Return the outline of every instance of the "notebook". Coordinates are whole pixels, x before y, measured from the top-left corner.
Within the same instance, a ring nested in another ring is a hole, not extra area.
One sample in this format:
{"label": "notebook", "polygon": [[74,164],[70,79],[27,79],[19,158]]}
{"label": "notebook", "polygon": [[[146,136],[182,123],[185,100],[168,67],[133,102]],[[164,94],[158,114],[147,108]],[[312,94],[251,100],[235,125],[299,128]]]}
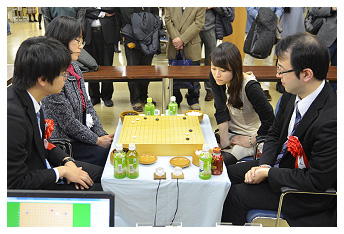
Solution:
{"label": "notebook", "polygon": [[114,227],[114,194],[110,192],[90,191],[59,191],[37,190],[7,190],[7,227]]}

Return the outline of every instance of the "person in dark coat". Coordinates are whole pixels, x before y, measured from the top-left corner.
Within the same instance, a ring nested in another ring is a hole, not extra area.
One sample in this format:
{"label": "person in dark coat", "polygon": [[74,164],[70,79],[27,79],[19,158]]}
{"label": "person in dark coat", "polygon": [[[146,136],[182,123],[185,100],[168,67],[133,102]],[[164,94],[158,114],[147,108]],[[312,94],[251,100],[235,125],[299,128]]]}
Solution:
{"label": "person in dark coat", "polygon": [[[124,43],[126,59],[127,59],[127,66],[147,65],[151,65],[153,58],[154,54],[148,55],[144,54],[140,49],[137,41],[129,38],[123,35],[122,34]],[[135,111],[142,112],[143,108],[141,104],[147,103],[149,80],[129,80],[128,84],[130,95],[130,101],[132,106]],[[127,24],[131,24],[131,21],[133,13],[148,12],[153,13],[151,14],[159,16],[159,11],[158,7],[121,7],[122,21],[123,27]]]}
{"label": "person in dark coat", "polygon": [[[266,137],[262,154],[259,161],[252,161],[228,166],[227,171],[232,184],[224,205],[222,217],[222,222],[230,222],[243,225],[246,221],[247,212],[252,209],[277,210],[282,187],[290,187],[301,191],[322,192],[330,188],[336,189],[337,173],[337,97],[326,80],[329,63],[329,53],[327,48],[323,43],[311,34],[296,34],[281,40],[276,47],[276,52],[278,59],[277,77],[281,78],[282,83],[287,91],[282,97],[276,118]],[[336,196],[320,196],[291,195],[284,198],[282,213],[290,226],[337,226],[337,201]],[[305,152],[298,154],[289,146],[290,142],[294,142],[296,148]]]}
{"label": "person in dark coat", "polygon": [[[118,42],[116,31],[116,27],[117,21],[115,15],[120,9],[113,7],[86,7],[85,22],[86,35],[85,40],[86,44],[84,49],[97,61],[98,65],[105,66],[112,66],[115,49],[115,42]],[[99,82],[89,82],[89,94],[93,105],[100,103],[100,99],[102,99],[105,106],[109,107],[113,106],[112,95],[114,90],[112,81],[103,81],[100,89]]]}

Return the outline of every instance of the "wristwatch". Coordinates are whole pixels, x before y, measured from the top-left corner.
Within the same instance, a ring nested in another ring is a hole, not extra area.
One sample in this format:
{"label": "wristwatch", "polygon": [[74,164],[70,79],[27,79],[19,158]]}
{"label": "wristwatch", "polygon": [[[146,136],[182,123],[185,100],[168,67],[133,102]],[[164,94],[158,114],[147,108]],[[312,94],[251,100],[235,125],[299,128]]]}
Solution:
{"label": "wristwatch", "polygon": [[62,166],[66,165],[64,164],[70,161],[74,162],[75,164],[75,160],[71,157],[67,157],[69,158],[65,158],[61,163],[61,167]]}

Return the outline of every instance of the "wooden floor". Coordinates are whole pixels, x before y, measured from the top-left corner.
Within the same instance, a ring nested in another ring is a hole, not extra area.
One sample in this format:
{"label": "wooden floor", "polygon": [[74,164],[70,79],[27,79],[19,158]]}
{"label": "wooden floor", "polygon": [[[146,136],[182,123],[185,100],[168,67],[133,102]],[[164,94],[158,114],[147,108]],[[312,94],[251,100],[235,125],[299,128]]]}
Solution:
{"label": "wooden floor", "polygon": [[[127,82],[116,82],[114,85],[114,91],[112,99],[114,103],[114,107],[106,107],[103,103],[95,105],[94,107],[98,114],[105,130],[109,133],[114,133],[119,120],[119,116],[122,111],[132,110],[129,99],[129,92]],[[44,25],[42,21],[42,30],[39,30],[38,22],[30,23],[27,21],[22,21],[18,22],[10,22],[11,30],[12,34],[7,36],[7,64],[13,64],[14,62],[16,52],[20,45],[20,43],[29,37],[44,35]],[[201,82],[200,98],[199,100],[202,111],[210,117],[213,129],[216,129],[216,122],[214,116],[214,105],[213,101],[204,101],[206,92],[204,88],[203,82]],[[151,82],[149,86],[148,95],[153,98],[153,100],[157,102],[157,108],[161,110],[162,109],[161,82]],[[121,53],[115,53],[113,65],[120,66],[126,66],[126,61],[124,49],[121,45]],[[281,94],[276,91],[276,83],[271,81],[270,89],[270,93],[272,97],[271,105],[275,108],[277,102]],[[167,65],[168,62],[166,58],[166,54],[163,53],[159,55],[155,55],[152,64],[155,65]],[[178,111],[180,114],[189,109],[185,97]],[[182,94],[185,94],[187,90],[182,90]]]}

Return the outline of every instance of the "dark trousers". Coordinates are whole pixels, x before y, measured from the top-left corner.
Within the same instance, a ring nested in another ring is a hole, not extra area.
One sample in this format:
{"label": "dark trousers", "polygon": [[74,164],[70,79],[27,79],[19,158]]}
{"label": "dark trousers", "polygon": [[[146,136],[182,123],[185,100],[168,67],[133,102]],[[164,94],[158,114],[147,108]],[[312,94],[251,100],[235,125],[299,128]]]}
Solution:
{"label": "dark trousers", "polygon": [[[246,217],[248,210],[257,209],[277,211],[281,192],[272,190],[268,180],[268,178],[259,184],[248,184],[244,183],[245,173],[253,167],[259,165],[257,160],[227,166],[227,172],[232,184],[223,207],[222,218],[222,222],[230,222],[236,225],[242,225],[247,222]],[[336,196],[293,194],[285,197],[283,201],[282,212],[287,221],[290,226],[337,226],[337,207]],[[285,168],[281,168],[281,170],[289,170]]]}
{"label": "dark trousers", "polygon": [[[103,34],[101,30],[96,30],[92,28],[92,36],[91,43],[85,46],[85,50],[95,59],[98,65],[105,66],[112,66],[113,62],[114,52],[114,43],[108,44],[104,42]],[[112,81],[104,81],[102,83],[101,92],[99,87],[99,82],[89,82],[89,94],[91,98],[101,98],[104,100],[111,100],[112,96],[114,90]]]}
{"label": "dark trousers", "polygon": [[[129,81],[128,82],[128,86],[130,94],[130,100],[131,104],[140,103],[140,102],[144,102],[147,100],[148,94],[148,90],[149,80],[131,80]],[[125,51],[127,62],[127,66],[147,65],[151,65],[152,61],[154,55],[146,55],[139,50],[137,49],[129,49],[125,44]]]}
{"label": "dark trousers", "polygon": [[[101,184],[101,176],[103,171],[103,167],[79,161],[76,160],[76,165],[83,168],[81,169],[87,172],[94,183],[95,184],[85,191],[103,191]],[[67,184],[65,180],[64,184],[55,184],[48,186],[42,189],[53,190],[76,190],[75,185],[74,183],[68,184]],[[58,166],[60,165],[55,165]]]}
{"label": "dark trousers", "polygon": [[242,225],[246,223],[246,216],[248,211],[252,209],[256,209],[273,210],[277,211],[280,194],[280,192],[273,192],[267,180],[259,184],[255,185],[248,184],[244,183],[245,173],[253,167],[258,165],[258,161],[250,161],[246,162],[227,166],[227,172],[232,184],[229,192],[226,199],[223,207],[222,218],[222,222],[230,222],[236,225]]}
{"label": "dark trousers", "polygon": [[103,167],[104,167],[105,164],[108,156],[109,148],[104,148],[100,146],[87,144],[79,141],[76,141],[71,143],[72,144],[72,148],[73,158],[76,158],[74,159]]}
{"label": "dark trousers", "polygon": [[[200,85],[198,81],[194,82],[191,82],[193,87],[193,88],[188,89],[188,91],[187,102],[190,106],[194,104],[199,103],[199,95]],[[173,91],[173,96],[177,97],[176,98],[176,101],[178,105],[182,102],[183,98],[181,93],[180,88],[174,88]],[[194,66],[199,66],[200,64],[200,60],[198,61],[193,61],[192,64]]]}

